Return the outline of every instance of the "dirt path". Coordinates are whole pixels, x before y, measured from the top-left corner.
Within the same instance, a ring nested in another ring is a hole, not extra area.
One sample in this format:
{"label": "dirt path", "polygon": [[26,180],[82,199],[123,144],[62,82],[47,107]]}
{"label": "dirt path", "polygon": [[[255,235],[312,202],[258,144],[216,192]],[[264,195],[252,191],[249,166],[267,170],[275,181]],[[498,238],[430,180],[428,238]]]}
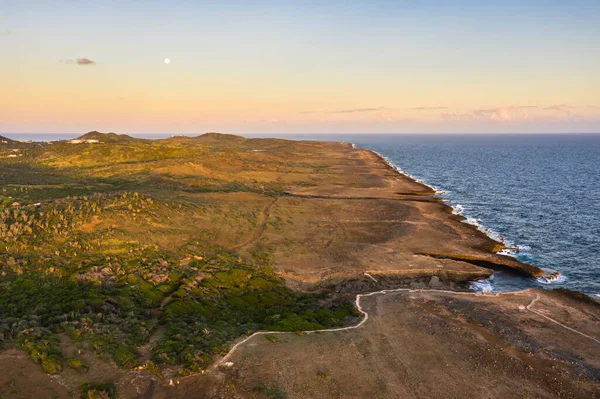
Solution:
{"label": "dirt path", "polygon": [[[369,314],[360,305],[361,298],[370,296],[401,292],[426,292],[447,293],[455,295],[482,296],[489,296],[496,297],[503,295],[519,294],[524,291],[509,292],[488,294],[483,294],[472,292],[461,292],[457,291],[428,289],[429,290],[399,288],[373,292],[365,294],[357,294],[355,301],[355,305],[357,309],[363,316],[359,323],[355,325],[344,327],[330,329],[302,331],[303,334],[334,332],[351,330],[359,328],[365,324],[369,318]],[[225,356],[214,363],[207,371],[211,371],[222,365],[231,366],[228,361],[238,348],[254,337],[260,335],[291,334],[295,334],[295,332],[277,331],[258,331],[235,344]],[[541,298],[538,293],[528,306],[525,306],[527,310],[552,322],[570,331],[578,334],[600,344],[599,340],[561,323],[533,309],[533,305]],[[376,281],[371,275],[369,277]]]}
{"label": "dirt path", "polygon": [[144,363],[150,359],[151,351],[153,345],[157,342],[163,337],[166,330],[165,326],[158,325],[161,316],[163,312],[164,307],[172,300],[172,294],[166,297],[162,300],[160,305],[158,309],[153,316],[151,322],[150,334],[148,342],[138,348],[140,362]]}
{"label": "dirt path", "polygon": [[527,310],[540,316],[566,329],[587,338],[592,340],[599,344],[600,344],[600,340],[565,325],[543,314],[542,313],[532,309],[533,305],[540,299],[540,295],[538,293],[535,298],[532,301],[526,308]]}
{"label": "dirt path", "polygon": [[275,197],[263,210],[261,213],[261,220],[258,227],[252,236],[252,237],[245,241],[232,247],[231,250],[239,249],[247,246],[259,240],[264,232],[267,223],[269,218],[269,212],[271,208],[277,201],[279,197]]}

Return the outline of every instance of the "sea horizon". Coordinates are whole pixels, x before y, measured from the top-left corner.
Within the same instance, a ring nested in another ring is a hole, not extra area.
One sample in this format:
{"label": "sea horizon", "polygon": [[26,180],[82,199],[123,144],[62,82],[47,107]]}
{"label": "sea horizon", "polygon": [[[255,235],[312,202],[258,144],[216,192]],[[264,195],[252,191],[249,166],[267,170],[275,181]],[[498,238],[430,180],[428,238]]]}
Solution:
{"label": "sea horizon", "polygon": [[[328,132],[310,133],[303,132],[285,133],[265,133],[255,132],[251,133],[241,132],[213,131],[215,133],[230,134],[237,135],[249,138],[284,138],[322,136],[329,138],[348,136],[370,135],[377,136],[422,136],[431,137],[440,136],[444,137],[455,136],[548,136],[574,135],[579,136],[600,135],[600,132],[538,132],[532,133],[510,132],[486,132],[482,133],[470,132],[423,133],[409,133],[405,132],[395,133],[370,133],[358,132],[350,133],[340,132],[332,133]],[[0,135],[15,140],[47,141],[68,140],[73,139],[88,133],[89,131],[73,133],[23,132],[19,133],[7,132],[0,132]],[[155,133],[123,132],[117,131],[112,133],[128,135],[135,138],[158,139],[180,136],[195,137],[208,133],[214,133],[211,131],[195,133]]]}

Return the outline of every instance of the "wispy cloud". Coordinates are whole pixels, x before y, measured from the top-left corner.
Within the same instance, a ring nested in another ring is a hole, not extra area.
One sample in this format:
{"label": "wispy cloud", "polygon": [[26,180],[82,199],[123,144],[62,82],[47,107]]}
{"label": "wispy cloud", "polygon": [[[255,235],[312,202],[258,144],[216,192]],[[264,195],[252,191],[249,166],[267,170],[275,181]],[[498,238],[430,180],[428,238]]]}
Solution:
{"label": "wispy cloud", "polygon": [[461,113],[440,113],[441,119],[463,121],[473,121],[508,122],[516,122],[529,120],[548,121],[553,121],[576,120],[583,117],[571,111],[572,109],[587,108],[591,106],[583,106],[577,107],[564,104],[549,106],[530,105],[520,106],[506,106],[491,108],[474,109],[474,110]]}
{"label": "wispy cloud", "polygon": [[443,119],[464,121],[483,120],[502,122],[528,119],[529,116],[526,110],[537,109],[540,107],[536,105],[527,105],[523,106],[507,106],[491,108],[477,109],[470,112],[458,113],[442,113],[441,116]]}
{"label": "wispy cloud", "polygon": [[345,109],[330,111],[301,111],[297,113],[302,115],[313,114],[341,114],[364,113],[382,111],[388,109],[387,107],[374,107],[370,108],[363,108]]}
{"label": "wispy cloud", "polygon": [[60,62],[66,64],[75,64],[83,66],[88,66],[97,64],[96,63],[96,62],[90,59],[86,58],[78,58],[74,59],[61,59]]}
{"label": "wispy cloud", "polygon": [[534,105],[530,105],[526,106],[509,106],[486,109],[478,109],[473,111],[473,113],[476,117],[485,118],[495,121],[509,121],[517,119],[527,119],[528,117],[527,113],[519,112],[512,112],[515,111],[519,111],[529,109],[535,109],[540,107]]}
{"label": "wispy cloud", "polygon": [[[598,106],[580,106],[576,107],[565,104],[552,105],[554,106],[536,105],[516,105],[502,106],[490,108],[479,108],[468,110],[454,111],[453,107],[443,106],[422,106],[398,108],[384,106],[333,110],[334,111],[302,111],[297,113],[301,115],[321,115],[344,114],[373,114],[372,118],[378,119],[394,118],[390,115],[410,111],[446,111],[439,114],[442,119],[448,120],[471,121],[512,122],[541,119],[564,119],[564,117],[577,117],[571,110],[577,108],[596,108],[600,109]],[[425,112],[423,117],[430,114]]]}
{"label": "wispy cloud", "polygon": [[[371,112],[387,110],[402,110],[402,108],[378,107],[374,107],[372,108],[362,108],[352,109],[333,111],[328,113],[354,113]],[[426,110],[444,110],[449,108],[441,106],[436,106],[430,107],[425,106],[421,107],[417,107],[403,108],[409,110],[417,110],[421,111]]]}
{"label": "wispy cloud", "polygon": [[364,108],[346,109],[333,111],[327,112],[329,113],[336,114],[357,113],[373,112],[377,111],[381,111],[386,109],[386,107],[374,107],[372,108]]}
{"label": "wispy cloud", "polygon": [[365,113],[381,111],[397,111],[408,110],[419,111],[442,110],[446,110],[450,107],[442,106],[423,106],[403,108],[397,108],[382,106],[376,107],[362,108],[344,109],[330,111],[301,111],[297,113],[300,114],[333,114],[344,114],[361,113]]}
{"label": "wispy cloud", "polygon": [[407,108],[410,110],[444,110],[449,108],[450,107],[436,106],[434,107],[417,107]]}
{"label": "wispy cloud", "polygon": [[444,119],[449,120],[464,121],[468,121],[476,119],[474,114],[469,112],[465,113],[456,113],[452,112],[450,113],[441,113],[440,116]]}
{"label": "wispy cloud", "polygon": [[576,107],[569,106],[565,104],[558,104],[560,105],[556,105],[544,108],[544,109],[549,110],[551,110],[565,113],[569,114],[572,112],[568,110]]}

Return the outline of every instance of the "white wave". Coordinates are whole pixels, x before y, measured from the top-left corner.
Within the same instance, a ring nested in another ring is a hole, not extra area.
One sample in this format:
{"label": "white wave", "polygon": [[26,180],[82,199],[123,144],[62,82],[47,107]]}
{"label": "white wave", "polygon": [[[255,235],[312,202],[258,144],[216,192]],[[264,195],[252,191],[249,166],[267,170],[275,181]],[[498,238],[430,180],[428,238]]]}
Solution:
{"label": "white wave", "polygon": [[476,292],[492,292],[494,291],[493,282],[493,275],[489,277],[489,278],[472,282],[470,284],[469,288]]}
{"label": "white wave", "polygon": [[554,272],[549,274],[548,275],[537,278],[537,281],[542,284],[548,285],[552,284],[556,284],[565,282],[568,278],[566,276],[558,272]]}
{"label": "white wave", "polygon": [[456,215],[460,215],[464,212],[464,208],[463,205],[459,204],[456,205],[451,207],[453,208],[452,214]]}
{"label": "white wave", "polygon": [[466,217],[462,222],[479,228],[483,228],[479,222],[479,220],[471,217]]}
{"label": "white wave", "polygon": [[425,186],[430,188],[438,195],[444,194],[444,191],[432,185],[426,183],[417,177],[413,176],[401,169],[390,161],[387,157],[375,151],[371,151],[384,160],[385,163],[400,174],[404,175],[421,184]]}
{"label": "white wave", "polygon": [[507,242],[501,234],[493,230],[488,227],[483,227],[483,225],[480,229],[480,231],[484,232],[487,236],[496,241],[503,243],[508,248],[514,249],[517,247],[513,245],[508,243]]}
{"label": "white wave", "polygon": [[[503,243],[506,247],[508,247],[497,253],[505,255],[515,256],[518,251],[518,247],[513,244],[507,243],[503,236],[499,233],[486,226],[482,225],[480,219],[465,216],[465,219],[461,222],[477,227],[477,229],[485,234],[489,237],[494,240]],[[455,215],[463,215],[465,211],[465,207],[461,204],[455,205],[450,205],[453,210],[452,213]]]}
{"label": "white wave", "polygon": [[465,212],[465,208],[462,204],[450,205],[453,209],[452,213],[455,215],[460,215],[466,218],[461,222],[471,225],[475,227],[480,231],[485,234],[490,238],[505,245],[505,248],[496,253],[509,256],[515,257],[520,250],[519,246],[515,244],[507,242],[501,234],[482,224],[480,219],[470,217],[463,215]]}
{"label": "white wave", "polygon": [[500,251],[497,252],[497,254],[502,255],[508,256],[512,256],[512,257],[516,256],[515,252],[511,249],[509,248],[505,248]]}

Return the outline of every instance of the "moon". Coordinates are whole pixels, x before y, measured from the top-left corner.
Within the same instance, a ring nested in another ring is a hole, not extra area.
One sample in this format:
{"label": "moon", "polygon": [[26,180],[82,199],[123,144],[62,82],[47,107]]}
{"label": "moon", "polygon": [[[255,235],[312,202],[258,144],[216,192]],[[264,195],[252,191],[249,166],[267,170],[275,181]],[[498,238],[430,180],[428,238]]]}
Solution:
{"label": "moon", "polygon": [[170,58],[165,58],[164,60],[165,64],[170,64],[171,61]]}

